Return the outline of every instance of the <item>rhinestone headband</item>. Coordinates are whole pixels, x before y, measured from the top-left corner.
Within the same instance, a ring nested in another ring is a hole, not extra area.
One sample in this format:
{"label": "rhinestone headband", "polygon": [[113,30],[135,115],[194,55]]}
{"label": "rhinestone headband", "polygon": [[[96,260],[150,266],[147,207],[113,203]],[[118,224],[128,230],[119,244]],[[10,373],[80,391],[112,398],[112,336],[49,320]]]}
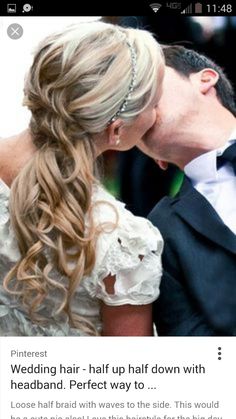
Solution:
{"label": "rhinestone headband", "polygon": [[137,55],[135,50],[128,40],[126,40],[126,43],[130,51],[131,57],[131,67],[132,65],[131,74],[131,81],[129,86],[128,91],[123,101],[118,110],[113,117],[109,120],[108,124],[112,123],[113,122],[119,117],[122,112],[124,112],[127,107],[129,101],[132,93],[134,89],[136,81],[137,69]]}

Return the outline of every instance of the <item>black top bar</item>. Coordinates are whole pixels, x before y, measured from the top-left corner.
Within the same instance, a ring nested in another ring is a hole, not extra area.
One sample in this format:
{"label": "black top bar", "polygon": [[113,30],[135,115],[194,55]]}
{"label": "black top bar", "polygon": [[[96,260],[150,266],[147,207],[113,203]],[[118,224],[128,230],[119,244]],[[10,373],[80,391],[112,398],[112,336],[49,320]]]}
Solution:
{"label": "black top bar", "polygon": [[109,16],[107,15],[116,17],[121,16],[151,16],[207,16],[234,16],[236,12],[236,6],[233,1],[223,1],[205,0],[199,1],[159,0],[99,0],[95,1],[87,0],[80,1],[72,0],[59,1],[54,3],[50,0],[34,0],[16,1],[12,0],[6,1],[1,0],[0,5],[0,16]]}

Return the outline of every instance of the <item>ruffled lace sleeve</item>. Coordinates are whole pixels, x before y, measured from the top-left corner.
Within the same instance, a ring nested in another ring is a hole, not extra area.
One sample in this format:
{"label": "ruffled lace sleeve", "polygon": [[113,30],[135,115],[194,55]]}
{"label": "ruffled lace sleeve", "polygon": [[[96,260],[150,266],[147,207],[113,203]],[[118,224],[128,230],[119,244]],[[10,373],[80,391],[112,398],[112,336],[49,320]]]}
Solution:
{"label": "ruffled lace sleeve", "polygon": [[19,252],[17,244],[12,229],[10,225],[9,202],[10,190],[6,184],[0,179],[0,274],[2,273],[1,270],[2,257],[6,255],[10,262],[16,262],[19,257]]}
{"label": "ruffled lace sleeve", "polygon": [[[127,304],[140,305],[150,303],[157,299],[159,293],[159,289],[162,272],[161,261],[161,255],[163,248],[163,241],[159,231],[148,220],[141,217],[137,217],[127,210],[123,204],[116,200],[109,194],[102,189],[96,194],[96,204],[94,215],[97,225],[110,223],[110,228],[103,230],[98,239],[96,251],[96,263],[92,273],[89,277],[84,278],[84,286],[93,298],[96,297],[109,305],[117,306]],[[110,275],[115,277],[113,293],[108,293],[103,280]]]}

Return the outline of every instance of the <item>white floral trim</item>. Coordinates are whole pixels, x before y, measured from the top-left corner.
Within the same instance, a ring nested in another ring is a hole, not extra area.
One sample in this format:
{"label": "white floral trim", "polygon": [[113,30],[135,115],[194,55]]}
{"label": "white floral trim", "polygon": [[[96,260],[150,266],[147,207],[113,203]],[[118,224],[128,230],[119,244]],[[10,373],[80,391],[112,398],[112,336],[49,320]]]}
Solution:
{"label": "white floral trim", "polygon": [[0,258],[2,254],[3,255],[9,257],[12,262],[16,262],[19,258],[20,255],[15,236],[11,227],[10,223],[9,204],[10,190],[6,184],[0,179]]}
{"label": "white floral trim", "polygon": [[[111,305],[133,304],[138,305],[151,303],[159,296],[159,287],[162,273],[161,262],[161,255],[163,248],[163,240],[159,231],[147,220],[141,217],[136,217],[126,209],[124,205],[115,199],[100,187],[96,192],[96,199],[107,201],[113,205],[118,210],[119,218],[117,228],[111,233],[102,233],[98,241],[96,255],[98,255],[95,267],[91,275],[83,279],[83,286],[93,298],[97,298],[103,300],[106,304]],[[114,294],[108,294],[105,287],[104,280],[109,275],[116,276],[114,287]],[[102,222],[110,212],[104,207],[99,215],[99,204],[96,222],[101,216]]]}
{"label": "white floral trim", "polygon": [[0,178],[0,225],[2,225],[6,224],[9,220],[9,211],[8,207],[9,203],[10,190]]}

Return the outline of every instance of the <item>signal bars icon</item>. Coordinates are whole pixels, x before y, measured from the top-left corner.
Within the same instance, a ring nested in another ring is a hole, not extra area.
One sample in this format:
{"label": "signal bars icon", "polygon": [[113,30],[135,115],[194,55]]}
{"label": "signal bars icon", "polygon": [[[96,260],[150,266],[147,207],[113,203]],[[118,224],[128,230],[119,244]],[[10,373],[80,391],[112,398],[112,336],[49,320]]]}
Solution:
{"label": "signal bars icon", "polygon": [[150,6],[155,13],[159,12],[158,11],[162,6],[162,5],[157,3],[153,3],[151,4],[150,5]]}
{"label": "signal bars icon", "polygon": [[181,14],[192,14],[192,4],[188,4],[190,5],[182,11]]}

